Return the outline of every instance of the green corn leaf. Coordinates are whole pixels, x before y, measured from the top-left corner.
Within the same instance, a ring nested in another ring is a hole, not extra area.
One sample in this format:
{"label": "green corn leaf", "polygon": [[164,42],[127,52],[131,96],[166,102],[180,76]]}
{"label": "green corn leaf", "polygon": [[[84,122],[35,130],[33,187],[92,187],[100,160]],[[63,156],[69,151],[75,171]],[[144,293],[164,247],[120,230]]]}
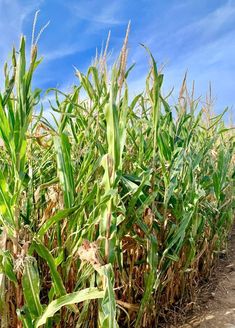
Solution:
{"label": "green corn leaf", "polygon": [[73,170],[71,162],[70,148],[71,148],[69,141],[68,136],[63,133],[62,133],[59,138],[58,136],[54,137],[54,144],[57,157],[58,172],[58,176],[63,190],[65,207],[68,208],[72,207],[74,202],[74,183]]}
{"label": "green corn leaf", "polygon": [[14,222],[14,215],[13,217],[11,202],[12,196],[9,190],[9,187],[7,183],[6,179],[1,171],[0,172],[0,213],[2,217],[3,223],[9,226],[13,227],[15,223]]}
{"label": "green corn leaf", "polygon": [[79,207],[78,206],[68,209],[66,209],[58,211],[55,215],[50,218],[42,225],[37,234],[38,237],[42,237],[48,230],[48,229],[56,223],[60,222],[63,218],[64,219],[74,213]]}
{"label": "green corn leaf", "polygon": [[23,325],[23,328],[34,328],[34,325],[32,317],[31,317],[28,308],[24,306],[23,308],[19,309],[16,310],[18,318],[22,321]]}
{"label": "green corn leaf", "polygon": [[36,240],[34,240],[32,244],[32,248],[38,253],[38,255],[44,259],[48,265],[50,269],[51,274],[55,288],[56,294],[57,296],[61,296],[66,294],[66,290],[63,283],[62,279],[57,269],[54,258],[53,257],[49,251],[40,241]]}
{"label": "green corn leaf", "polygon": [[114,291],[113,287],[114,281],[114,277],[113,270],[111,264],[110,264],[103,266],[99,271],[100,274],[104,276],[106,288],[105,286],[105,293],[103,299],[101,303],[101,307],[100,311],[99,316],[100,323],[102,328],[117,328],[118,326],[116,319],[116,304]]}
{"label": "green corn leaf", "polygon": [[36,259],[32,257],[27,257],[24,261],[24,268],[22,280],[23,290],[25,300],[31,316],[35,318],[39,317],[41,315],[42,311],[42,305],[41,305],[39,296],[40,290],[40,285],[39,276]]}
{"label": "green corn leaf", "polygon": [[157,266],[158,262],[157,241],[155,237],[152,235],[150,235],[150,241],[149,246],[150,248],[148,254],[148,260],[150,267],[150,271],[148,274],[145,284],[145,289],[142,297],[139,311],[136,319],[135,326],[136,328],[140,327],[140,324],[143,317],[144,311],[145,313],[146,308],[148,308],[150,299],[151,299],[153,291],[157,289],[159,285],[159,278],[156,271]]}
{"label": "green corn leaf", "polygon": [[51,302],[47,307],[41,316],[37,321],[35,325],[36,328],[37,328],[46,323],[47,319],[54,316],[54,314],[58,311],[64,306],[70,305],[74,304],[93,299],[97,299],[105,297],[104,296],[104,291],[101,291],[96,288],[92,287],[94,288],[89,288],[76,292],[69,294],[67,294]]}
{"label": "green corn leaf", "polygon": [[12,257],[9,251],[4,251],[0,250],[0,261],[1,266],[0,267],[2,272],[6,275],[8,279],[12,281],[16,284],[18,283],[17,280],[14,270],[13,262]]}

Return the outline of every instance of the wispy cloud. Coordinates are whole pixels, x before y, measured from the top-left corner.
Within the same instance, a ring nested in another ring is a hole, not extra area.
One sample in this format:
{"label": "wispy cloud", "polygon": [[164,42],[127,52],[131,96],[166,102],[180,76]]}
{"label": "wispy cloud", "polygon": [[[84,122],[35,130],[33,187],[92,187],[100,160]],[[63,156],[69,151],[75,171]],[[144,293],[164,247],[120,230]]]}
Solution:
{"label": "wispy cloud", "polygon": [[26,18],[30,15],[32,15],[32,21],[34,13],[38,8],[38,7],[42,1],[33,2],[16,0],[12,1],[8,0],[0,0],[0,11],[1,15],[0,24],[0,31],[1,39],[0,46],[1,62],[6,59],[7,55],[11,49],[13,44],[17,44],[20,36],[23,32],[23,25]]}
{"label": "wispy cloud", "polygon": [[[139,39],[143,38],[145,42],[150,48],[158,62],[162,63],[166,63],[164,88],[165,94],[174,86],[175,90],[173,94],[176,100],[180,85],[187,69],[189,83],[196,80],[196,86],[197,96],[204,95],[207,91],[210,82],[212,82],[212,89],[216,99],[215,108],[219,113],[225,106],[231,106],[235,103],[233,77],[235,70],[235,65],[234,61],[235,53],[235,45],[234,41],[235,29],[235,1],[224,1],[223,5],[215,8],[207,9],[207,13],[199,12],[195,19],[190,14],[187,20],[185,19],[190,11],[190,7],[194,2],[194,9],[196,9],[194,1],[187,1],[187,4],[180,8],[180,14],[185,20],[183,27],[176,28],[177,13],[177,5],[168,12],[172,20],[168,22],[167,31],[159,27],[160,21],[153,21],[148,26],[148,33],[137,33]],[[131,82],[131,88],[135,93],[142,90],[144,83],[144,76],[146,73],[148,65],[144,51],[140,47],[136,51],[132,51],[132,61],[137,61],[137,72],[134,73],[134,78]]]}
{"label": "wispy cloud", "polygon": [[86,46],[82,45],[75,43],[77,44],[73,44],[63,45],[55,49],[50,50],[46,50],[40,54],[44,57],[44,62],[45,62],[54,61],[52,60],[63,58],[67,56],[72,55],[85,50],[89,48],[89,46]]}
{"label": "wispy cloud", "polygon": [[[31,2],[33,1],[27,1],[13,0],[15,1],[7,0],[0,0],[0,62],[0,67],[3,67],[4,62],[9,59],[8,57],[11,52],[13,45],[17,48],[19,44],[20,36],[23,32],[25,21],[32,16],[31,25],[33,20],[34,14],[38,8],[38,6],[44,1]],[[0,78],[0,88],[4,87],[3,86],[3,80]],[[1,77],[3,73],[1,69],[0,73],[0,77]]]}
{"label": "wispy cloud", "polygon": [[76,2],[75,1],[73,5],[69,4],[73,13],[76,17],[86,21],[88,21],[105,25],[117,25],[125,23],[120,19],[119,20],[118,15],[120,11],[120,2],[118,1],[94,1],[96,0],[89,1],[83,0],[78,3]]}
{"label": "wispy cloud", "polygon": [[178,38],[186,38],[194,36],[199,36],[200,40],[208,38],[218,37],[218,33],[221,33],[227,29],[230,29],[234,27],[232,23],[234,22],[235,16],[235,2],[229,1],[225,1],[224,4],[201,18],[185,26],[175,33]]}
{"label": "wispy cloud", "polygon": [[149,64],[149,60],[145,51],[138,43],[143,43],[149,47],[157,61],[158,65],[166,64],[165,73],[166,77],[164,89],[166,93],[174,85],[176,94],[187,68],[189,80],[195,78],[198,94],[204,94],[210,80],[218,100],[218,107],[235,103],[233,87],[233,82],[235,71],[234,59],[235,55],[235,45],[234,41],[235,29],[235,0],[198,1],[190,0],[181,1],[175,0],[165,1],[140,0],[136,1],[117,0],[113,1],[107,0],[71,0],[66,2],[62,0],[42,1],[22,0],[0,0],[0,62],[7,56],[13,43],[18,43],[20,32],[24,31],[29,36],[34,13],[40,5],[42,7],[41,14],[42,21],[51,20],[51,24],[44,34],[39,45],[39,53],[44,56],[44,60],[36,74],[37,85],[44,89],[55,86],[63,86],[69,81],[73,81],[73,65],[84,71],[96,51],[106,39],[109,30],[111,30],[111,38],[110,49],[113,55],[110,62],[114,59],[121,47],[127,23],[130,19],[132,22],[129,46],[129,63],[137,62],[136,66],[129,78],[133,92],[141,91],[144,86],[144,80]]}

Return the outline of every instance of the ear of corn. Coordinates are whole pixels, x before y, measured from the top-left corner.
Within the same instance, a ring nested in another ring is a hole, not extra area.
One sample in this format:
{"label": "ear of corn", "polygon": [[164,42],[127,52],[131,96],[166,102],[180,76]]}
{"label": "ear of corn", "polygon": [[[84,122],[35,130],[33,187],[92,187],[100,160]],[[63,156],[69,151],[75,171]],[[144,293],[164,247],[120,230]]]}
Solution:
{"label": "ear of corn", "polygon": [[88,70],[86,74],[76,71],[79,84],[66,94],[54,89],[55,101],[51,106],[56,115],[54,124],[45,119],[42,110],[36,118],[34,111],[40,97],[40,90],[32,90],[31,83],[34,72],[39,63],[36,46],[33,46],[29,66],[26,62],[25,39],[21,39],[19,54],[13,49],[11,70],[5,65],[5,89],[0,95],[0,311],[0,327],[76,327],[139,327],[156,326],[166,310],[175,302],[192,299],[197,284],[202,277],[208,276],[218,253],[226,246],[227,236],[233,222],[234,196],[234,133],[223,123],[223,114],[212,117],[207,109],[199,110],[199,104],[188,91],[185,76],[177,105],[172,108],[162,93],[163,74],[159,72],[154,58],[146,47],[151,63],[144,92],[131,99],[127,79],[133,67],[126,70],[127,58],[127,35],[119,59],[109,72],[106,63],[107,50]]}

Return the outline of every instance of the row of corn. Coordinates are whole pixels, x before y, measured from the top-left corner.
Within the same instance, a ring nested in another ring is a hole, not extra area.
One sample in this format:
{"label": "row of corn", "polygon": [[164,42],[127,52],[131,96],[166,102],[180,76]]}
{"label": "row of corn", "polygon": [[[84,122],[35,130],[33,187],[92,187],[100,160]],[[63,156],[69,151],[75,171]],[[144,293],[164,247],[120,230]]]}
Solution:
{"label": "row of corn", "polygon": [[106,67],[107,48],[85,73],[76,70],[77,83],[70,92],[64,93],[55,89],[49,90],[55,97],[50,103],[52,114],[49,120],[44,115],[40,101],[41,91],[32,87],[32,77],[39,63],[36,44],[32,46],[30,60],[26,62],[25,38],[21,39],[19,52],[13,50],[11,64],[4,67],[5,84],[0,96],[0,314],[0,327],[47,327],[154,327],[170,319],[167,310],[185,300],[192,300],[198,284],[204,277],[208,277],[218,255],[225,249],[228,234],[233,223],[234,191],[234,133],[223,121],[223,114],[214,116],[209,113],[210,103],[202,105],[187,88],[184,80],[176,106],[169,106],[168,97],[162,93],[163,74],[159,72],[155,61],[148,49],[144,49],[150,57],[150,67],[142,93],[133,96],[128,87],[128,79],[134,67],[127,68],[127,36],[120,54],[112,68]]}

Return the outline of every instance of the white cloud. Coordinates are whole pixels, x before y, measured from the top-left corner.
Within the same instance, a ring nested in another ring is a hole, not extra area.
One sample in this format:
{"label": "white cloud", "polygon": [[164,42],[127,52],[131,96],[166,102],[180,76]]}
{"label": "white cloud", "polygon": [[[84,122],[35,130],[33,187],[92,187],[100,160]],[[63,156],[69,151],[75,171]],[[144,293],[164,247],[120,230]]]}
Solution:
{"label": "white cloud", "polygon": [[78,3],[69,4],[71,10],[76,17],[90,22],[97,23],[105,25],[117,25],[125,23],[126,22],[124,22],[118,18],[118,14],[120,11],[120,2],[118,1],[114,2],[112,1],[108,1],[104,3],[104,1],[100,2],[95,0],[86,1],[88,0],[83,0]]}
{"label": "white cloud", "polygon": [[235,18],[235,2],[226,1],[223,6],[219,7],[205,16],[200,19],[193,22],[185,26],[176,32],[176,37],[181,38],[185,38],[190,37],[196,34],[196,33],[200,33],[200,38],[207,38],[216,37],[217,33],[221,31],[224,27],[229,27]]}
{"label": "white cloud", "polygon": [[63,45],[61,48],[61,46],[56,49],[51,50],[49,51],[41,52],[41,54],[44,58],[44,62],[47,62],[52,61],[56,59],[62,58],[76,53],[80,51],[83,51],[87,49],[88,48],[83,46],[85,45],[75,44],[71,44],[73,45]]}
{"label": "white cloud", "polygon": [[0,64],[5,61],[7,56],[11,50],[13,44],[18,45],[19,38],[23,31],[23,24],[26,18],[30,15],[32,15],[32,22],[33,18],[35,12],[38,8],[42,1],[33,2],[16,0],[12,1],[8,0],[0,0],[0,12],[1,16],[0,25],[0,33],[1,37],[0,42],[0,53],[1,55],[0,60]]}
{"label": "white cloud", "polygon": [[[176,101],[179,90],[186,70],[188,70],[188,80],[189,84],[194,80],[196,81],[195,86],[196,96],[205,96],[210,82],[212,83],[212,89],[215,99],[215,111],[220,112],[227,106],[231,107],[234,103],[234,87],[233,76],[235,72],[235,65],[234,61],[235,53],[235,45],[234,41],[235,29],[234,25],[235,17],[235,1],[225,1],[224,5],[212,11],[206,15],[201,14],[201,18],[196,21],[192,21],[179,30],[175,29],[175,22],[169,22],[167,33],[161,28],[159,34],[158,22],[154,21],[149,28],[147,34],[139,33],[137,38],[152,36],[146,39],[146,43],[150,48],[156,59],[166,63],[164,85],[165,95],[174,86],[173,96]],[[143,50],[140,48],[132,54],[131,61],[135,60],[140,72],[136,74],[135,78],[130,84],[132,90],[141,91],[144,86],[145,77],[148,60]],[[183,7],[185,15],[187,12],[187,8]],[[172,34],[168,32],[172,30]]]}

